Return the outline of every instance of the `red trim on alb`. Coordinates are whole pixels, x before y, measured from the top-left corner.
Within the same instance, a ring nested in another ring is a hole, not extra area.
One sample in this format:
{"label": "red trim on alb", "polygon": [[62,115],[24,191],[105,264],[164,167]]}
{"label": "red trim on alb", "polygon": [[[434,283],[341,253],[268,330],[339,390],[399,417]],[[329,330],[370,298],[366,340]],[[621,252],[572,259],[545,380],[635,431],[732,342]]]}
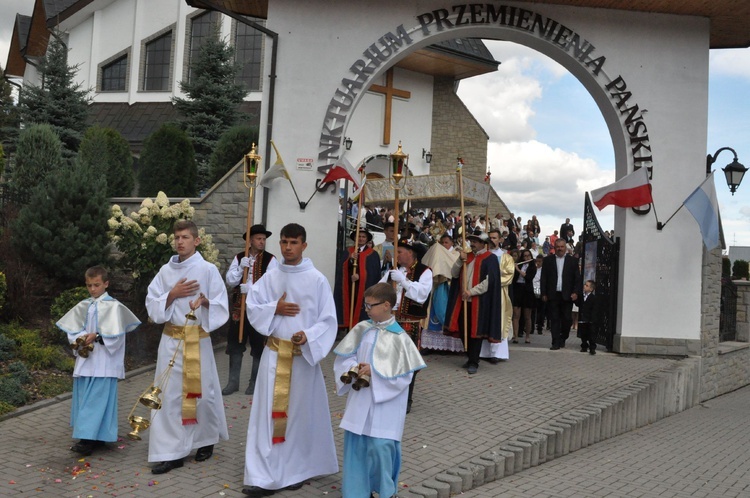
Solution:
{"label": "red trim on alb", "polygon": [[288,417],[287,416],[286,412],[282,411],[283,412],[278,412],[274,411],[273,413],[272,411],[272,419],[284,418]]}

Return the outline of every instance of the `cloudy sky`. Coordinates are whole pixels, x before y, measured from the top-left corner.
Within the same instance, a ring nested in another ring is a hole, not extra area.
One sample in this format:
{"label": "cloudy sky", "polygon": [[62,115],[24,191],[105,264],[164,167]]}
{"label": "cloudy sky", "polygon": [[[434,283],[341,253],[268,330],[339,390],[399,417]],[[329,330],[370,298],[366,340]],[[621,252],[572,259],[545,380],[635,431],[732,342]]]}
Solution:
{"label": "cloudy sky", "polygon": [[[503,62],[497,72],[462,82],[458,93],[490,136],[488,160],[493,173],[492,184],[512,211],[526,220],[534,213],[539,218],[544,236],[550,234],[569,216],[580,234],[584,192],[615,181],[612,145],[601,114],[590,96],[578,81],[557,63],[539,53],[520,45],[496,41],[486,41],[496,60]],[[725,146],[734,147],[742,164],[750,166],[750,49],[712,51],[710,56],[709,91],[709,120],[707,154]],[[735,196],[731,196],[719,169],[716,184],[727,245],[750,246],[750,174]],[[2,0],[3,9],[0,15],[0,64],[5,65],[16,12],[31,15],[34,0]],[[604,229],[613,228],[614,207],[610,206],[598,214]],[[724,167],[733,160],[730,152],[722,152],[713,168]],[[666,218],[672,213],[659,213]]]}

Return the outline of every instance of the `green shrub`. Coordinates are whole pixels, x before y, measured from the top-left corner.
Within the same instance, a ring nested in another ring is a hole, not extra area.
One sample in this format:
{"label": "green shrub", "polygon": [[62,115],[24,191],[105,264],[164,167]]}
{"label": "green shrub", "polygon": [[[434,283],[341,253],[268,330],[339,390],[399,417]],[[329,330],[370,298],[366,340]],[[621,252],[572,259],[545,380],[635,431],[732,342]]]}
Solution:
{"label": "green shrub", "polygon": [[257,143],[258,139],[258,128],[246,125],[238,125],[230,128],[221,135],[209,160],[209,166],[211,177],[211,184],[215,183],[219,180],[233,167],[243,158],[244,154],[248,153],[253,143]]}
{"label": "green shrub", "polygon": [[111,197],[118,196],[131,196],[134,185],[133,162],[128,142],[116,129],[94,126],[86,130],[80,145],[78,156],[78,160],[93,170],[98,172],[106,177],[107,185],[107,196]]}
{"label": "green shrub", "polygon": [[73,382],[72,377],[67,375],[59,376],[56,375],[48,377],[41,382],[39,386],[39,394],[44,397],[47,398],[56,396],[60,394],[72,391],[72,386]]}
{"label": "green shrub", "polygon": [[732,269],[732,279],[748,279],[750,271],[749,265],[748,261],[739,259],[735,260]]}
{"label": "green shrub", "polygon": [[61,140],[49,124],[36,124],[27,128],[20,133],[15,158],[12,180],[15,188],[24,193],[31,191],[33,187],[41,183],[47,174],[60,168],[63,163]]}
{"label": "green shrub", "polygon": [[0,361],[6,361],[14,358],[16,354],[16,343],[13,339],[9,337],[4,334],[0,333]]}
{"label": "green shrub", "polygon": [[145,139],[141,155],[139,175],[139,195],[145,197],[154,196],[160,191],[167,192],[169,196],[178,197],[192,197],[197,195],[197,167],[193,145],[185,132],[173,124],[166,124]]}
{"label": "green shrub", "polygon": [[0,325],[0,331],[15,342],[16,350],[18,359],[24,361],[30,370],[36,370],[50,368],[66,372],[72,372],[74,364],[74,359],[65,353],[63,347],[56,345],[45,345],[38,331],[25,328],[16,323]]}
{"label": "green shrub", "polygon": [[21,406],[27,402],[28,394],[23,388],[20,382],[11,376],[6,375],[1,377],[0,378],[0,400],[16,407]]}
{"label": "green shrub", "polygon": [[50,308],[51,319],[53,324],[60,320],[65,314],[81,301],[90,297],[90,295],[86,287],[75,287],[62,292],[58,297],[54,299],[53,303]]}
{"label": "green shrub", "polygon": [[2,416],[11,412],[15,411],[16,407],[6,402],[0,400],[0,416]]}
{"label": "green shrub", "polygon": [[101,175],[97,175],[81,164],[74,164],[49,174],[45,181],[33,189],[28,205],[24,206],[14,224],[13,242],[20,253],[33,264],[61,282],[79,282],[87,268],[99,264],[105,264],[108,254],[106,234],[109,204],[105,189],[106,183]]}
{"label": "green shrub", "polygon": [[32,381],[31,375],[28,369],[24,363],[20,361],[14,361],[8,365],[7,369],[9,374],[13,376],[22,384],[27,384]]}

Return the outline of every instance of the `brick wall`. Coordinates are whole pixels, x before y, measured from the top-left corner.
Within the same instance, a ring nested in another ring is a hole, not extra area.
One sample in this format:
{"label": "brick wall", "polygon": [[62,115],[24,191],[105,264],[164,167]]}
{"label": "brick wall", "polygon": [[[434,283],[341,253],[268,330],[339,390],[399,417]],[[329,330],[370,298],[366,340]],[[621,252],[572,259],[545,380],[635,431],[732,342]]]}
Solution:
{"label": "brick wall", "polygon": [[[447,173],[455,171],[456,159],[459,155],[464,159],[464,176],[479,181],[484,181],[487,164],[487,147],[488,137],[486,133],[456,94],[454,89],[456,84],[452,78],[435,78],[433,101],[433,119],[431,137],[431,150],[433,157],[430,167],[430,173]],[[490,199],[489,218],[499,212],[507,219],[510,211],[493,189]],[[467,211],[475,214],[485,214],[485,205],[466,207]],[[444,206],[458,210],[458,206]]]}

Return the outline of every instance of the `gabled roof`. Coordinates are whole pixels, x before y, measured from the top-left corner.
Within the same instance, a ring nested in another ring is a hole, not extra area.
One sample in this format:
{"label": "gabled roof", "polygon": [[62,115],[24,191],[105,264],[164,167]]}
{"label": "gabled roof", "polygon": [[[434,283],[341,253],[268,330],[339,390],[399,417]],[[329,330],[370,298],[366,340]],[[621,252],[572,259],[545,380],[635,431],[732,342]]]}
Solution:
{"label": "gabled roof", "polygon": [[11,39],[8,56],[5,67],[5,77],[22,77],[25,71],[26,66],[26,62],[23,56],[25,52],[28,40],[28,36],[31,23],[31,16],[17,14]]}

